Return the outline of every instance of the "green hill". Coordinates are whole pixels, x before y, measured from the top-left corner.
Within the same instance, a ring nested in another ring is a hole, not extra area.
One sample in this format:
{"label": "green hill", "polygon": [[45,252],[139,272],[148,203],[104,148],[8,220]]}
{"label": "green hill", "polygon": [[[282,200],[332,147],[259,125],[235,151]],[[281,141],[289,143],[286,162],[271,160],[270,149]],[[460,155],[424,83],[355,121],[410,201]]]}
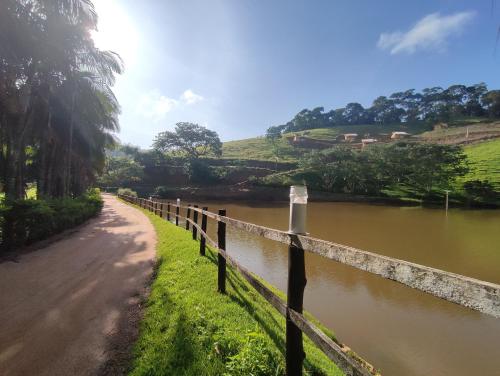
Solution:
{"label": "green hill", "polygon": [[[383,125],[378,124],[374,125],[353,125],[337,126],[329,128],[320,128],[284,134],[280,143],[280,146],[285,149],[285,153],[280,157],[280,161],[296,161],[299,154],[310,149],[314,149],[314,141],[324,142],[326,143],[335,141],[338,136],[347,133],[356,133],[362,136],[373,137],[388,137],[394,131],[404,131],[413,134],[417,134],[427,130],[423,124],[393,124]],[[275,161],[272,145],[268,142],[264,136],[234,141],[230,141],[223,143],[223,158],[249,159]],[[309,145],[305,144],[304,147],[292,147],[287,139],[295,136],[300,136],[311,141]]]}
{"label": "green hill", "polygon": [[480,143],[467,146],[464,149],[469,159],[471,166],[471,171],[464,177],[464,181],[471,180],[488,180],[494,185],[497,190],[500,190],[500,138],[486,141]]}

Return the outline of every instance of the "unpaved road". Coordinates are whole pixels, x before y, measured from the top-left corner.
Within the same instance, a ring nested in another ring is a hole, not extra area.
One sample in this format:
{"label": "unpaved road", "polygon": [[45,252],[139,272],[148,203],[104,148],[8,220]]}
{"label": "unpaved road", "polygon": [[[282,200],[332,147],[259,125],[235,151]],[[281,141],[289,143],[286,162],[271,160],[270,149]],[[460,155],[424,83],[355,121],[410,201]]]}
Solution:
{"label": "unpaved road", "polygon": [[130,354],[131,345],[137,334],[137,326],[140,316],[140,303],[147,292],[146,286],[152,274],[155,256],[156,234],[147,217],[137,210],[108,195],[104,195],[105,204],[102,214],[65,238],[37,251],[22,255],[17,262],[6,261],[0,264],[0,376],[72,375],[122,374]]}

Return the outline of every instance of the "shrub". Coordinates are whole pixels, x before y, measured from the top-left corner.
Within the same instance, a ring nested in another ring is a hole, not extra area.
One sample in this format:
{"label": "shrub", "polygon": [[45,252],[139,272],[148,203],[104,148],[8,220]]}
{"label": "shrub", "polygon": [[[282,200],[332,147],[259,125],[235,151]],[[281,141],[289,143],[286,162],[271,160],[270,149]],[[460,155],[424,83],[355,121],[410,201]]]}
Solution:
{"label": "shrub", "polygon": [[480,180],[473,180],[469,181],[466,181],[463,185],[464,190],[469,198],[477,200],[485,199],[483,200],[494,199],[499,199],[500,193],[496,191],[493,185],[489,181],[485,180],[484,181]]}
{"label": "shrub", "polygon": [[82,196],[74,199],[67,198],[63,199],[37,200],[32,199],[12,201],[4,206],[0,211],[0,219],[1,231],[0,238],[2,250],[9,250],[33,243],[80,224],[99,213],[103,205],[99,190],[94,189]]}
{"label": "shrub", "polygon": [[123,195],[135,197],[139,197],[138,196],[137,192],[129,188],[119,188],[117,192],[119,195]]}
{"label": "shrub", "polygon": [[206,162],[198,159],[192,159],[187,161],[184,167],[185,173],[188,175],[190,183],[201,184],[216,183],[219,179],[219,177]]}
{"label": "shrub", "polygon": [[168,188],[170,187],[163,186],[159,186],[157,187],[156,187],[153,194],[154,196],[159,198],[164,199],[168,198],[171,193],[172,193],[172,189]]}

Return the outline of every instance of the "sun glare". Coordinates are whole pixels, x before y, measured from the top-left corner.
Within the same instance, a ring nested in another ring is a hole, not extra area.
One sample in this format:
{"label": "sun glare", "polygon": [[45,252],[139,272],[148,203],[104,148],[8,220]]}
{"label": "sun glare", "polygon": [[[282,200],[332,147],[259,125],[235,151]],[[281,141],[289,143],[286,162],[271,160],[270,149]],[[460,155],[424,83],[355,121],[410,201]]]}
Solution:
{"label": "sun glare", "polygon": [[134,64],[137,58],[138,36],[137,30],[133,22],[116,0],[95,0],[94,4],[99,17],[97,32],[93,32],[92,36],[96,44],[100,49],[109,50],[118,53],[124,61],[126,68]]}

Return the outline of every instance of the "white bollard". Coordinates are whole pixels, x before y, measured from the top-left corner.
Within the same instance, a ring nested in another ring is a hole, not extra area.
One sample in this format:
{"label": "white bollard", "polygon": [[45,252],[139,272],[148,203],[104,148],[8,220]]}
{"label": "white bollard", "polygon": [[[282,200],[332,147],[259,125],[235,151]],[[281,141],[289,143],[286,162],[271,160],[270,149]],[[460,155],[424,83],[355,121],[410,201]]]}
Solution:
{"label": "white bollard", "polygon": [[289,234],[306,234],[307,201],[308,197],[307,190],[307,186],[290,186],[290,207],[289,230]]}

